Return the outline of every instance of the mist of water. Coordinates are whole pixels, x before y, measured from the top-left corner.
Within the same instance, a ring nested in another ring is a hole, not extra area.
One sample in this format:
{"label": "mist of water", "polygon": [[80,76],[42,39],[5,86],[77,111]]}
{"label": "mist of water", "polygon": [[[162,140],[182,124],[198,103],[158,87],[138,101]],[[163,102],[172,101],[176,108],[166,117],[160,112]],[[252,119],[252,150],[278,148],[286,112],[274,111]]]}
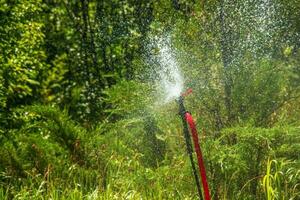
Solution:
{"label": "mist of water", "polygon": [[150,47],[155,50],[155,53],[150,56],[150,60],[151,60],[150,64],[153,65],[152,70],[153,75],[151,76],[154,80],[157,87],[157,91],[160,104],[164,104],[169,102],[179,97],[182,91],[184,83],[183,77],[180,70],[178,63],[176,59],[176,50],[172,46],[172,42],[171,38],[168,34],[167,36],[156,37],[151,40]]}

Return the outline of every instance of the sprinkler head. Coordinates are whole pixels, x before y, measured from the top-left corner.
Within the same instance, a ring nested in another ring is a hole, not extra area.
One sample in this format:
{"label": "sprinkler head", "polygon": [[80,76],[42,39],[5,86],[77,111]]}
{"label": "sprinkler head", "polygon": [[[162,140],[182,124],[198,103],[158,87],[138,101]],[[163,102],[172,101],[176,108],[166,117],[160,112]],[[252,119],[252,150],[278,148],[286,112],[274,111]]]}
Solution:
{"label": "sprinkler head", "polygon": [[184,101],[183,101],[185,97],[189,95],[191,92],[192,94],[192,89],[190,88],[188,89],[177,98],[179,99],[176,99],[176,101],[179,105],[179,113],[183,118],[185,114],[187,112],[184,106]]}
{"label": "sprinkler head", "polygon": [[175,99],[177,103],[178,101],[179,104],[183,102],[183,99],[187,96],[192,93],[193,89],[192,91],[192,88],[188,88],[185,92],[181,93],[181,95],[176,99]]}
{"label": "sprinkler head", "polygon": [[185,92],[180,95],[183,97],[185,97],[192,93],[193,89],[192,91],[192,88],[188,88]]}

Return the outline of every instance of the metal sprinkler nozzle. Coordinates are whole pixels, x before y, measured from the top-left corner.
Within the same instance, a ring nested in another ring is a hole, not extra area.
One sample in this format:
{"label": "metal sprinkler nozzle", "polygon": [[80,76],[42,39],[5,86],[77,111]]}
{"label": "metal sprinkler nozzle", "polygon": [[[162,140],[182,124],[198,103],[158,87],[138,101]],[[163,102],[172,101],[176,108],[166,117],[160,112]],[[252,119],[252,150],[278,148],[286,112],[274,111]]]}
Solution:
{"label": "metal sprinkler nozzle", "polygon": [[181,94],[176,101],[178,102],[179,106],[179,113],[183,118],[186,112],[187,112],[184,105],[183,101],[185,97],[192,93],[192,89],[190,88],[185,91],[186,92],[181,93]]}
{"label": "metal sprinkler nozzle", "polygon": [[181,94],[182,97],[186,97],[187,96],[193,92],[192,88],[188,88],[185,92]]}

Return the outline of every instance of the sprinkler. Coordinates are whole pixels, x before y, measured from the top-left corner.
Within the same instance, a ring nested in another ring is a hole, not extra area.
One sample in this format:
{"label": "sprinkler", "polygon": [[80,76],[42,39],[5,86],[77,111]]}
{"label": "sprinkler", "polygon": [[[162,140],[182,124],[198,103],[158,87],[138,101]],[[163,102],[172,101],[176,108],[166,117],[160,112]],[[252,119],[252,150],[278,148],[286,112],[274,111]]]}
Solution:
{"label": "sprinkler", "polygon": [[205,200],[210,200],[210,195],[207,180],[205,168],[202,154],[198,139],[198,135],[196,127],[193,119],[191,114],[187,111],[186,110],[184,104],[184,98],[192,92],[192,89],[188,89],[185,93],[182,93],[180,97],[177,100],[177,101],[179,105],[179,115],[181,116],[183,125],[183,131],[187,149],[188,154],[190,159],[191,165],[193,172],[200,200],[203,200],[203,196],[201,190],[200,181],[199,176],[196,169],[195,163],[193,159],[193,146],[188,126],[189,127],[190,127],[191,134],[193,139],[195,151],[197,156],[199,171],[200,177],[201,175],[201,180],[203,189],[204,197]]}

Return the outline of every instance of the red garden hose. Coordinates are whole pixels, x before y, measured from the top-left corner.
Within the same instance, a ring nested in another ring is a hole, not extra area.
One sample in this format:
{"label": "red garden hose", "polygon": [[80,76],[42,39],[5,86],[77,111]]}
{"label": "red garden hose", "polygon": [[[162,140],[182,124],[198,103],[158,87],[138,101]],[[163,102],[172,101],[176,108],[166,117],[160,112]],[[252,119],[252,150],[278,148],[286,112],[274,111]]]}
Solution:
{"label": "red garden hose", "polygon": [[[210,195],[207,180],[205,168],[203,158],[198,139],[198,135],[196,127],[193,119],[190,113],[186,111],[184,104],[184,98],[189,95],[192,91],[192,89],[188,89],[186,92],[182,93],[180,97],[177,100],[179,107],[179,113],[181,117],[183,125],[183,131],[187,149],[188,154],[190,159],[192,170],[194,175],[198,193],[200,198],[198,199],[203,200],[203,195],[204,193],[204,199],[206,200],[210,200]],[[199,173],[201,177],[203,189],[203,194],[202,195],[200,183],[199,176],[196,170],[195,164],[193,160],[193,151],[191,137],[193,138],[194,146],[196,152],[199,168]],[[188,127],[188,126],[190,127],[190,132]],[[190,133],[191,130],[191,135]]]}
{"label": "red garden hose", "polygon": [[205,200],[210,200],[210,196],[209,189],[208,185],[207,180],[206,174],[205,167],[201,150],[199,143],[197,129],[191,114],[188,112],[185,113],[185,118],[189,126],[192,133],[192,136],[194,144],[195,151],[196,151],[199,168],[200,173],[201,177],[204,194]]}

